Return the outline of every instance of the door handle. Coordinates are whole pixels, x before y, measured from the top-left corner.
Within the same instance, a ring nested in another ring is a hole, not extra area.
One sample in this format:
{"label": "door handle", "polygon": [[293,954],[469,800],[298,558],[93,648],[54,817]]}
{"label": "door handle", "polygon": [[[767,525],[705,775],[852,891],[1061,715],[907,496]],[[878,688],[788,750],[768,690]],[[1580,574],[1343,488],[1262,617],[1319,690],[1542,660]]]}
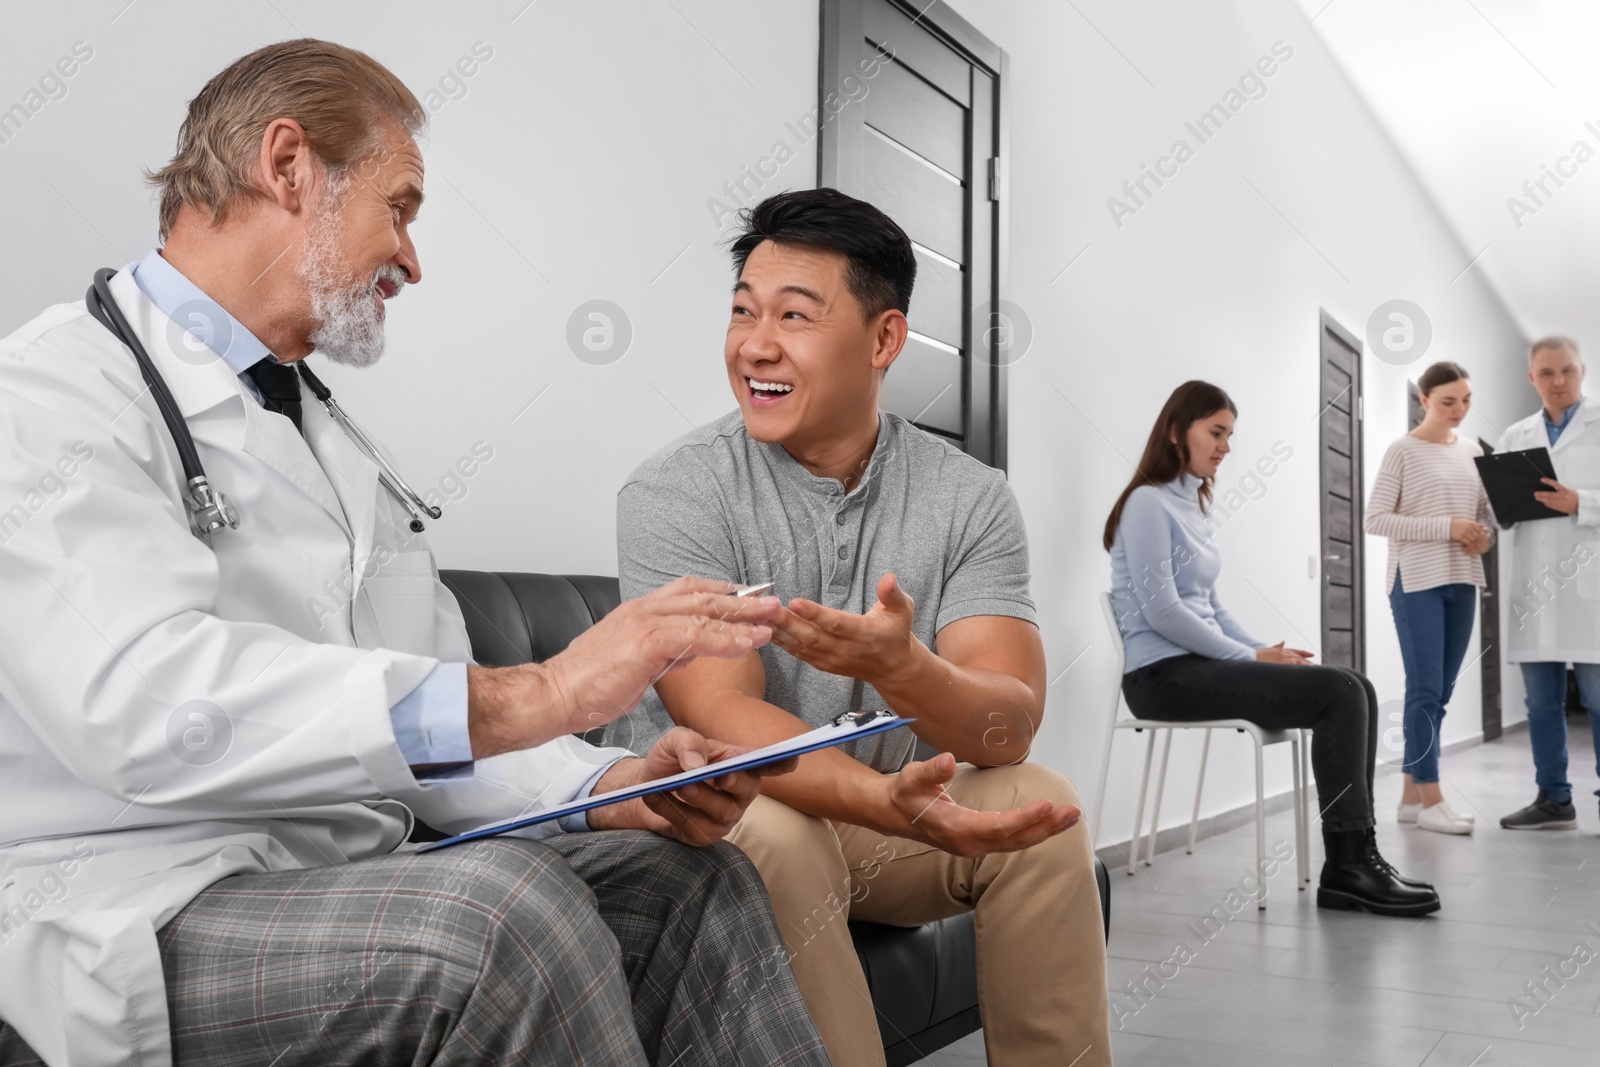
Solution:
{"label": "door handle", "polygon": [[1326,553],[1323,557],[1325,561],[1333,561],[1343,559],[1342,555],[1337,553]]}

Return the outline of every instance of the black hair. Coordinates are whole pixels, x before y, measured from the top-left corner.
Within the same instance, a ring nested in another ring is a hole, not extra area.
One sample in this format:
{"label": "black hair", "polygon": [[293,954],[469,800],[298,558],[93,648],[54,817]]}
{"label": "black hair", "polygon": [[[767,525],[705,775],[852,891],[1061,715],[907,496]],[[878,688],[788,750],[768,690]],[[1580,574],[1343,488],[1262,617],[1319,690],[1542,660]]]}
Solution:
{"label": "black hair", "polygon": [[843,254],[848,259],[847,286],[869,319],[891,308],[908,312],[917,266],[911,243],[902,228],[876,207],[829,187],[779,193],[739,213],[741,230],[730,246],[736,273],[741,273],[751,252],[764,241],[817,248]]}

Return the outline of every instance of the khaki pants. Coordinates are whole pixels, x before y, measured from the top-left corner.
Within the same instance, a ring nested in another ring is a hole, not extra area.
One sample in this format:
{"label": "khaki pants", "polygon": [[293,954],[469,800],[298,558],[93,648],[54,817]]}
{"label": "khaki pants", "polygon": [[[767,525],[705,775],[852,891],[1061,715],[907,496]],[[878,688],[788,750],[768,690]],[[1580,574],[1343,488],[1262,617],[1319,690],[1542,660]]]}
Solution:
{"label": "khaki pants", "polygon": [[[906,838],[887,837],[865,828],[810,816],[764,796],[757,798],[729,838],[752,858],[769,892],[801,992],[835,1067],[884,1064],[883,1045],[873,1005],[847,926],[849,918],[911,927],[975,909],[978,987],[988,1061],[994,1067],[1097,1067],[1110,1064],[1105,944],[1089,834],[1085,822],[1026,851],[964,859]],[[983,769],[962,765],[947,791],[965,807],[1001,811],[1042,799],[1082,806],[1070,781],[1035,764]]]}

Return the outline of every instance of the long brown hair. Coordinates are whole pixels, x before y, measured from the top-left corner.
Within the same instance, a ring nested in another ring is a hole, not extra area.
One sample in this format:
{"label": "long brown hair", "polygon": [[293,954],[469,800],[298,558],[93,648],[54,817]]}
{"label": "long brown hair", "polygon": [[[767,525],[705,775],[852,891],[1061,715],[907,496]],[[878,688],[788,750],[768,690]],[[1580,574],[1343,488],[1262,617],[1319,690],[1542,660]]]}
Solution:
{"label": "long brown hair", "polygon": [[[1128,496],[1142,484],[1159,485],[1175,479],[1189,467],[1190,457],[1186,434],[1193,423],[1225,408],[1237,417],[1237,408],[1223,389],[1205,381],[1191,379],[1176,388],[1165,403],[1151,431],[1133,477],[1118,498],[1108,517],[1103,534],[1103,547],[1110,552]],[[1203,509],[1211,499],[1211,478],[1202,479],[1199,491],[1199,501]]]}

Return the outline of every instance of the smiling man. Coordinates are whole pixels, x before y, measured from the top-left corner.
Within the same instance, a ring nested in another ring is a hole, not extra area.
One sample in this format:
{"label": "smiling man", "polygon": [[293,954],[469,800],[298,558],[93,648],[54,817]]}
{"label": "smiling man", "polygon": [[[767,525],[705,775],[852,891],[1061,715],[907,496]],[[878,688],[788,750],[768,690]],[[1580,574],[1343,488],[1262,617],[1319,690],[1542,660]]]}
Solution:
{"label": "smiling man", "polygon": [[765,745],[859,709],[886,706],[916,720],[915,733],[943,755],[913,762],[914,737],[904,730],[801,759],[799,771],[769,783],[730,836],[754,860],[771,894],[799,985],[836,1067],[884,1062],[878,1023],[847,927],[849,918],[910,926],[976,909],[979,987],[990,1064],[1109,1064],[1104,942],[1089,839],[1071,783],[1025,759],[1044,710],[1045,662],[1028,589],[1027,545],[1019,510],[1003,475],[877,406],[881,384],[905,343],[916,259],[905,233],[878,209],[828,188],[776,195],[746,213],[732,252],[738,275],[723,355],[739,409],[668,446],[635,471],[618,495],[619,570],[625,595],[678,573],[735,582],[772,582],[788,604],[773,623],[773,645],[734,660],[696,663],[659,680],[638,710],[611,729],[642,744],[678,723],[751,745]]}

